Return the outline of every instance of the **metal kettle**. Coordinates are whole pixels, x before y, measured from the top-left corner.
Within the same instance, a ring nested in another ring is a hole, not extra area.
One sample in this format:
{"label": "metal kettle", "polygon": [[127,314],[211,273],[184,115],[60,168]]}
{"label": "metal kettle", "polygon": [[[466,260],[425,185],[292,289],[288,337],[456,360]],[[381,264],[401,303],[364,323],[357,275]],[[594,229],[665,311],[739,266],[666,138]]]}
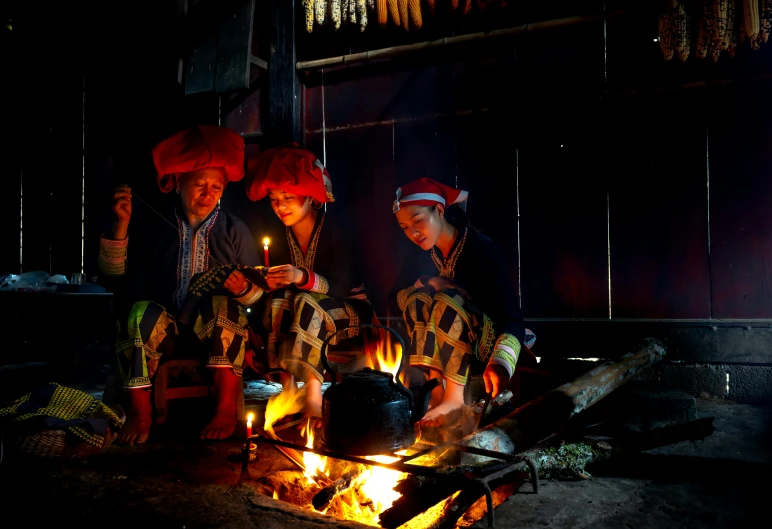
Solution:
{"label": "metal kettle", "polygon": [[[321,361],[325,368],[333,373],[331,385],[324,393],[322,407],[322,429],[321,442],[325,449],[353,455],[368,455],[387,454],[413,445],[416,440],[415,424],[426,414],[431,391],[440,382],[435,379],[428,380],[415,394],[403,385],[399,378],[404,365],[405,345],[400,335],[391,327],[369,324],[361,324],[336,331],[324,341],[321,351]],[[329,342],[336,334],[353,327],[383,329],[390,331],[403,347],[399,367],[395,377],[389,373],[370,368],[365,368],[346,376],[337,384],[335,373],[331,370],[326,355]]]}

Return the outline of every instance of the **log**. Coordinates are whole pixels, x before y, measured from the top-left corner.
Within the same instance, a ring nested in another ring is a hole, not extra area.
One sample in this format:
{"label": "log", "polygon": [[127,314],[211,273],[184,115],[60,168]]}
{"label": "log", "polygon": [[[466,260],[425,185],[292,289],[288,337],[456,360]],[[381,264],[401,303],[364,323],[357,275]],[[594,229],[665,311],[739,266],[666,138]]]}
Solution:
{"label": "log", "polygon": [[338,479],[315,494],[312,500],[312,504],[317,511],[322,511],[327,508],[337,495],[344,493],[352,487],[365,470],[364,465],[357,465],[345,473]]}
{"label": "log", "polygon": [[526,450],[565,426],[572,417],[595,404],[631,379],[661,360],[665,353],[665,346],[658,340],[649,338],[631,352],[615,362],[609,361],[597,366],[585,374],[527,403],[506,416],[492,423],[460,440],[458,444],[468,444],[475,436],[488,429],[498,428],[506,432],[512,439],[518,452]]}

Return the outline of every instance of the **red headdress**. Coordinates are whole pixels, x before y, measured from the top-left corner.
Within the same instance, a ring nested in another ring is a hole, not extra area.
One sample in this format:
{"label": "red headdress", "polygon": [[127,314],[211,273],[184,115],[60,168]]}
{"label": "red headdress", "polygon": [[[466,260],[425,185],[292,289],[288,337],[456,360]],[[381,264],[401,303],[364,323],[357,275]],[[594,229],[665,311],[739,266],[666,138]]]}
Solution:
{"label": "red headdress", "polygon": [[290,193],[302,196],[309,196],[319,203],[334,202],[329,174],[324,166],[313,153],[299,146],[295,142],[286,145],[269,149],[248,160],[246,191],[249,198],[254,201],[260,200],[266,196],[270,188],[281,189]]}
{"label": "red headdress", "polygon": [[401,206],[417,205],[422,206],[433,206],[437,204],[441,204],[446,207],[452,204],[459,204],[465,202],[468,197],[468,192],[448,186],[429,178],[424,177],[410,182],[397,189],[396,195],[396,199],[393,204],[393,213],[397,212]]}
{"label": "red headdress", "polygon": [[240,135],[229,129],[215,126],[197,125],[178,132],[157,144],[152,151],[153,160],[158,174],[157,181],[162,192],[167,193],[175,187],[175,181],[171,176],[176,173],[183,173],[208,168],[223,168],[227,180],[237,181],[244,177],[244,140]]}

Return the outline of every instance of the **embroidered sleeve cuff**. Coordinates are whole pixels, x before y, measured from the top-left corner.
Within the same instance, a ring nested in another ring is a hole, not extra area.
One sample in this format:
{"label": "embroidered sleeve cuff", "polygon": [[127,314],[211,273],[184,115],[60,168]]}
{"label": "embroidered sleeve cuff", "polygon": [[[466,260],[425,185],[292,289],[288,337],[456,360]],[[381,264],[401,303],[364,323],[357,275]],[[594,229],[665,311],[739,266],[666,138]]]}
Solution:
{"label": "embroidered sleeve cuff", "polygon": [[[422,282],[422,278],[418,278],[414,284],[404,289],[400,290],[397,294],[397,303],[400,309],[400,310],[404,312],[407,305],[407,300],[410,295],[416,290],[425,286]],[[426,275],[421,277],[427,277]]]}
{"label": "embroidered sleeve cuff", "polygon": [[500,335],[494,347],[489,363],[494,363],[500,365],[506,369],[510,378],[514,373],[516,364],[521,349],[521,345],[517,338],[509,334],[504,333]]}
{"label": "embroidered sleeve cuff", "polygon": [[326,278],[307,269],[303,269],[308,273],[308,281],[302,285],[298,285],[296,286],[302,290],[325,294],[329,292],[329,284]]}
{"label": "embroidered sleeve cuff", "polygon": [[121,240],[114,240],[107,238],[105,233],[100,239],[100,248],[98,260],[98,265],[100,272],[108,276],[121,276],[125,274],[128,244],[128,238]]}
{"label": "embroidered sleeve cuff", "polygon": [[239,297],[233,298],[243,306],[250,306],[254,304],[261,298],[264,293],[263,289],[253,283],[250,283],[250,287],[245,294]]}

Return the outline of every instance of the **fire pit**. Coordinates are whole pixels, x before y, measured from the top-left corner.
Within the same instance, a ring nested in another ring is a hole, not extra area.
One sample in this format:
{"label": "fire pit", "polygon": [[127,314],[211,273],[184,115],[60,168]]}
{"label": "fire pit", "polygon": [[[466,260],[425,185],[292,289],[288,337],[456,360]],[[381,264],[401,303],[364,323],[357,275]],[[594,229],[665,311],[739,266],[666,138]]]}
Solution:
{"label": "fire pit", "polygon": [[[415,423],[425,410],[431,385],[412,392],[401,384],[401,370],[403,343],[401,337],[388,327],[381,327],[392,332],[397,339],[393,347],[390,339],[384,339],[367,368],[349,375],[338,385],[333,384],[324,392],[323,429],[318,435],[312,426],[317,420],[302,419],[276,426],[277,421],[300,411],[304,400],[304,390],[292,387],[270,400],[266,406],[264,427],[249,437],[246,446],[251,442],[270,444],[296,466],[298,470],[271,477],[273,490],[267,492],[275,498],[337,518],[388,528],[411,522],[410,527],[455,527],[460,518],[467,513],[467,522],[473,523],[487,514],[489,528],[494,526],[494,507],[513,492],[510,485],[497,501],[494,492],[499,481],[506,477],[512,482],[513,474],[528,475],[537,490],[538,478],[533,465],[527,466],[522,457],[449,442],[416,441]],[[410,502],[413,493],[404,495],[399,489],[415,478],[440,479],[453,489],[434,498],[428,486],[421,494],[431,504],[417,510]],[[487,466],[453,468],[447,461],[459,461],[461,452],[491,458]],[[247,470],[250,454],[243,452],[243,470]],[[291,441],[299,427],[304,427],[298,442]],[[324,358],[328,338],[321,350]]]}

